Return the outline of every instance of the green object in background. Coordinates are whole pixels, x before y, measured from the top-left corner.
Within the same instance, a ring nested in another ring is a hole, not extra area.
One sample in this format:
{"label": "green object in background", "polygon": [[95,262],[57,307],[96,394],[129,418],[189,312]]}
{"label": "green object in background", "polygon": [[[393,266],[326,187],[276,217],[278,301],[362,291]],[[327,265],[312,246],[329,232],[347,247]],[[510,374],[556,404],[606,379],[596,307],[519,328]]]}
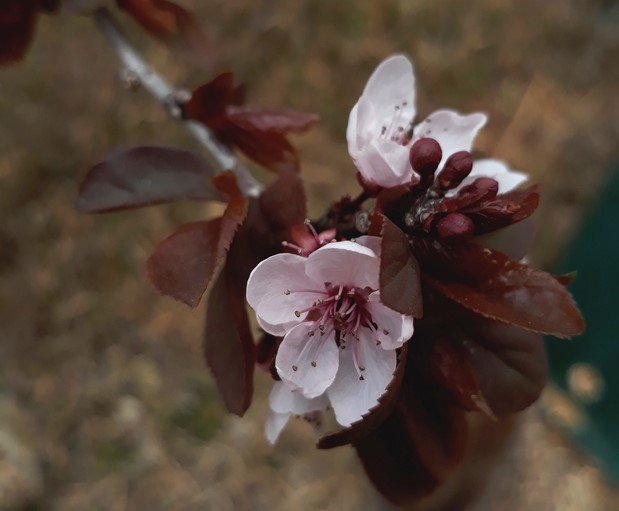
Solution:
{"label": "green object in background", "polygon": [[619,481],[619,173],[615,172],[614,178],[576,240],[556,269],[559,274],[577,270],[577,277],[569,286],[586,320],[587,330],[582,336],[566,341],[551,339],[547,342],[551,379],[555,386],[559,387],[577,412],[575,421],[567,430],[570,435],[593,458],[603,471],[615,481]]}

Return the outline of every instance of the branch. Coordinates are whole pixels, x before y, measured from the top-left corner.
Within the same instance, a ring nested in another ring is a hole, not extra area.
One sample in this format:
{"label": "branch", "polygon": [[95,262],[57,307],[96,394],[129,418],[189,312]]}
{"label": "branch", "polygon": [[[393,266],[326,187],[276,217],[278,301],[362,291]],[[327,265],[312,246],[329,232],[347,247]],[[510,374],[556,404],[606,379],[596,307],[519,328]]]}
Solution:
{"label": "branch", "polygon": [[[156,99],[162,104],[168,113],[175,97],[181,92],[177,89],[173,88],[165,79],[154,71],[128,42],[120,30],[112,14],[105,8],[100,8],[94,14],[94,19],[96,26],[113,49],[125,68],[131,75],[136,77],[140,84]],[[262,191],[263,187],[238,161],[232,152],[224,145],[219,142],[208,128],[202,124],[195,121],[181,119],[186,128],[205,149],[209,157],[220,171],[231,170],[235,173],[240,187],[246,196],[257,197]]]}

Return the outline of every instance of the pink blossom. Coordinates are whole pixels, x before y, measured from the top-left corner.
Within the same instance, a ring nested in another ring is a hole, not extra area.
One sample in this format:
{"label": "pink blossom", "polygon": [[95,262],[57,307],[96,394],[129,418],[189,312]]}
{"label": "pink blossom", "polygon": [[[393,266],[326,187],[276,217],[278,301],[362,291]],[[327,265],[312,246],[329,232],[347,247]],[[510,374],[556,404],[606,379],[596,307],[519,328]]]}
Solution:
{"label": "pink blossom", "polygon": [[463,115],[451,110],[437,110],[415,127],[413,123],[415,114],[415,79],[411,62],[404,55],[395,55],[383,61],[376,69],[368,81],[361,97],[350,113],[347,134],[349,152],[365,181],[384,187],[389,187],[417,182],[419,178],[413,170],[409,160],[410,145],[419,138],[430,137],[438,141],[443,151],[443,158],[439,166],[439,170],[449,155],[462,150],[470,150],[476,134],[486,122],[487,116],[481,113]]}
{"label": "pink blossom", "polygon": [[[413,319],[388,308],[380,302],[379,287],[380,241],[378,237],[365,236],[353,241],[334,242],[323,246],[306,257],[287,253],[274,255],[262,262],[252,271],[247,286],[247,300],[256,312],[260,326],[273,335],[284,336],[275,359],[276,369],[284,384],[294,395],[308,400],[325,399],[332,405],[337,422],[346,427],[359,419],[376,405],[392,378],[396,363],[396,349],[413,336]],[[277,417],[279,425],[285,422],[283,417]]]}

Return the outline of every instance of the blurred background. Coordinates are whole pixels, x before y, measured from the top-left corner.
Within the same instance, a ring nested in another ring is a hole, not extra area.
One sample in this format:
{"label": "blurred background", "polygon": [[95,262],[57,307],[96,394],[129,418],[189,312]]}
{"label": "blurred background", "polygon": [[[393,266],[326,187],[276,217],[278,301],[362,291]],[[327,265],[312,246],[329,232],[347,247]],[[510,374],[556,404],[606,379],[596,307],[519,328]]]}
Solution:
{"label": "blurred background", "polygon": [[[66,14],[41,18],[33,47],[22,64],[0,70],[0,510],[350,510],[386,508],[373,495],[350,448],[317,452],[310,427],[294,420],[274,449],[262,437],[269,378],[258,373],[254,404],[244,419],[226,415],[201,357],[202,312],[158,296],[143,277],[143,264],[156,243],[183,222],[211,217],[215,211],[200,203],[180,204],[97,217],[80,216],[72,209],[78,183],[89,167],[114,148],[142,143],[162,143],[200,150],[144,91],[128,92],[118,81],[118,62],[88,19]],[[513,168],[526,171],[542,186],[542,204],[536,216],[539,234],[532,262],[549,269],[565,258],[589,215],[599,207],[619,157],[619,7],[614,1],[592,0],[442,0],[288,0],[194,0],[180,3],[192,9],[214,41],[215,66],[182,58],[148,39],[134,26],[127,22],[129,36],[159,71],[179,85],[191,87],[209,80],[215,72],[231,69],[248,86],[250,104],[287,107],[319,113],[321,125],[297,140],[313,216],[330,202],[356,190],[355,171],[345,148],[347,117],[376,63],[394,52],[406,52],[414,62],[417,78],[417,107],[419,119],[439,107],[488,112],[490,121],[477,140],[476,150],[508,161]],[[579,419],[559,377],[540,402],[517,420],[514,431],[473,510],[619,510],[619,493],[604,474],[565,434]],[[619,293],[617,272],[599,292]],[[617,216],[603,234],[609,239],[617,239]],[[605,248],[598,244],[585,251],[605,259]]]}

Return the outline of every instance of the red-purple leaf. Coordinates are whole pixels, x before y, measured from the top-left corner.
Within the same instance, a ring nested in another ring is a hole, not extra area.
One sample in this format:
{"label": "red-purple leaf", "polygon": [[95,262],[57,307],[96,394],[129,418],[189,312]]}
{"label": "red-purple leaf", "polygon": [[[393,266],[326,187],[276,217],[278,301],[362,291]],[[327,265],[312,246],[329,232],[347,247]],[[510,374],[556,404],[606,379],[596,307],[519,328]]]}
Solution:
{"label": "red-purple leaf", "polygon": [[236,146],[240,150],[249,158],[259,164],[272,171],[281,172],[298,171],[299,165],[298,157],[296,151],[284,135],[273,131],[265,132],[253,130],[249,130],[231,123],[229,123],[220,134],[221,139],[229,144]]}
{"label": "red-purple leaf", "polygon": [[235,100],[234,75],[230,72],[226,72],[217,76],[212,80],[193,91],[190,99],[184,106],[184,114],[189,118],[203,123],[214,130],[220,130],[227,122],[226,114],[227,106]]}
{"label": "red-purple leaf", "polygon": [[36,14],[38,7],[38,2],[34,0],[4,0],[0,8],[0,66],[15,63],[19,61],[23,58],[31,43],[34,33],[36,18]]}
{"label": "red-purple leaf", "polygon": [[445,329],[443,336],[430,341],[424,337],[424,341],[431,342],[429,365],[434,375],[462,406],[469,410],[481,411],[491,416],[498,416],[521,411],[536,401],[544,387],[547,379],[547,364],[542,335],[468,314],[468,318],[454,321]]}
{"label": "red-purple leaf", "polygon": [[248,201],[241,194],[232,173],[229,171],[214,178],[215,186],[230,197],[228,205],[222,217],[210,221],[189,223],[184,225],[174,233],[159,244],[147,262],[147,274],[150,281],[160,293],[174,298],[192,307],[197,306],[211,279],[217,266],[232,243],[237,228],[243,221],[247,213]]}
{"label": "red-purple leaf", "polygon": [[206,35],[201,29],[192,14],[182,7],[173,2],[166,0],[117,0],[118,6],[132,16],[135,21],[147,32],[152,36],[167,44],[176,46],[208,56],[210,44]]}
{"label": "red-purple leaf", "polygon": [[522,190],[516,190],[500,195],[488,200],[484,200],[468,208],[460,210],[468,215],[475,223],[475,233],[479,235],[484,233],[493,231],[528,218],[537,209],[539,202],[539,192],[537,186],[533,186]]}
{"label": "red-purple leaf", "polygon": [[391,416],[374,431],[354,445],[370,479],[379,492],[392,503],[402,506],[413,502],[433,492],[458,465],[465,455],[467,442],[467,424],[463,412],[450,405],[443,396],[426,387],[415,377],[411,383],[407,370],[408,390],[401,396]]}
{"label": "red-purple leaf", "polygon": [[302,181],[297,172],[282,172],[279,176],[262,194],[259,200],[260,207],[268,221],[275,230],[284,231],[288,235],[288,230],[291,226],[303,223],[307,215],[306,204],[306,197]]}
{"label": "red-purple leaf", "polygon": [[204,352],[207,363],[213,374],[219,391],[228,410],[232,413],[242,416],[250,405],[253,391],[253,375],[255,360],[255,349],[246,310],[244,294],[236,285],[230,274],[230,269],[225,267],[216,278],[208,299],[204,340]]}
{"label": "red-purple leaf", "polygon": [[239,106],[229,106],[227,109],[227,115],[230,122],[247,131],[274,132],[282,134],[293,133],[301,133],[312,127],[319,119],[317,115],[289,110],[261,109]]}
{"label": "red-purple leaf", "polygon": [[485,317],[530,330],[560,337],[571,337],[584,331],[584,321],[570,293],[552,276],[544,272],[510,260],[504,254],[470,243],[459,242],[451,244],[417,238],[413,245],[413,250],[421,266],[424,282],[448,298]]}
{"label": "red-purple leaf", "polygon": [[423,305],[419,264],[411,252],[407,235],[386,217],[384,217],[382,229],[380,273],[380,296],[382,303],[394,310],[403,314],[419,318],[423,316]]}
{"label": "red-purple leaf", "polygon": [[206,160],[188,151],[168,147],[150,146],[143,146],[125,150],[119,150],[112,153],[107,159],[93,167],[81,183],[76,204],[77,211],[88,213],[104,213],[170,202],[183,199],[204,200],[221,200],[221,195],[213,185],[212,176],[216,173]]}
{"label": "red-purple leaf", "polygon": [[318,441],[317,446],[320,449],[328,449],[360,441],[378,427],[391,413],[396,404],[399,394],[400,389],[404,376],[407,358],[408,343],[405,343],[400,351],[393,377],[384,394],[380,397],[376,406],[367,412],[367,413],[362,419],[339,431],[322,436]]}
{"label": "red-purple leaf", "polygon": [[159,293],[172,297],[192,307],[197,306],[211,279],[221,255],[218,250],[222,223],[222,218],[217,218],[209,221],[195,222],[183,225],[175,232],[160,243],[147,261],[147,276]]}
{"label": "red-purple leaf", "polygon": [[232,274],[240,287],[244,288],[249,275],[258,263],[270,256],[281,251],[281,242],[287,240],[291,226],[302,222],[306,216],[306,202],[302,182],[297,173],[281,173],[276,180],[267,187],[258,199],[251,199],[249,203],[249,210],[245,221],[240,227],[228,254],[227,263],[229,268],[233,268]]}

